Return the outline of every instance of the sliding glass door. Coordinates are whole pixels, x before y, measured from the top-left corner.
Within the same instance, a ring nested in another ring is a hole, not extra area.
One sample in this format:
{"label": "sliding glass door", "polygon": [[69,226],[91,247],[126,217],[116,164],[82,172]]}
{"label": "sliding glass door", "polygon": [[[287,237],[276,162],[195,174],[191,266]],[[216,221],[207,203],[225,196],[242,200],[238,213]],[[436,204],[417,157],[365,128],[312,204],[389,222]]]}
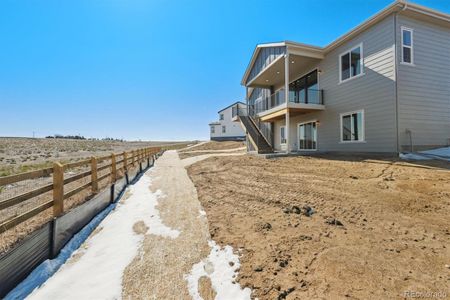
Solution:
{"label": "sliding glass door", "polygon": [[299,151],[300,150],[316,150],[317,148],[317,129],[316,122],[310,122],[306,123],[298,124]]}

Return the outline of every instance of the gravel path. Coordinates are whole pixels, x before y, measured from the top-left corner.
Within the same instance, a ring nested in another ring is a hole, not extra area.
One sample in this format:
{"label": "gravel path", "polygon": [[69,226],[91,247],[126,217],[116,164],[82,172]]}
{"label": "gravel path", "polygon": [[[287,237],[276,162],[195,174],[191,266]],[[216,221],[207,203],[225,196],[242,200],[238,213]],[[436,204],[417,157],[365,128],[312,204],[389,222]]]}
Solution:
{"label": "gravel path", "polygon": [[116,208],[104,220],[80,248],[72,254],[71,258],[42,286],[29,296],[34,299],[165,299],[236,299],[250,299],[251,289],[242,289],[235,281],[240,265],[238,256],[231,246],[219,247],[210,237],[206,215],[198,199],[196,189],[176,151],[168,151],[156,161],[155,166],[145,173],[134,185],[130,186]]}

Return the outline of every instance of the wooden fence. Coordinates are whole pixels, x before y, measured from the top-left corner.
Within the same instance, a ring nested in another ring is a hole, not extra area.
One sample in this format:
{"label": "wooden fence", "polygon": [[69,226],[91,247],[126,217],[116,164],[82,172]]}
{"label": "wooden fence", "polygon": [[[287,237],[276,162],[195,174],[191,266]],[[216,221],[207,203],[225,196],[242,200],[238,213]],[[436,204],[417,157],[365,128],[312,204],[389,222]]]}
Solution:
{"label": "wooden fence", "polygon": [[[127,152],[113,154],[100,157],[94,157],[75,162],[64,164],[57,162],[54,163],[53,167],[4,177],[0,177],[0,187],[19,183],[28,180],[32,180],[44,177],[52,176],[52,182],[25,192],[0,200],[0,212],[17,206],[33,198],[52,191],[52,196],[50,200],[40,203],[31,209],[1,221],[0,226],[0,234],[26,221],[44,211],[53,207],[53,218],[61,216],[65,211],[65,200],[81,192],[90,188],[90,195],[94,195],[99,192],[99,182],[110,177],[111,186],[119,179],[126,175],[128,182],[128,171],[136,166],[140,167],[142,162],[152,160],[162,149],[158,147],[151,147],[134,150]],[[90,176],[90,180],[78,186],[69,188],[70,184],[85,178]],[[66,171],[78,168],[86,169],[72,176],[65,176]],[[99,166],[97,165],[106,161],[110,161]],[[104,174],[99,175],[102,170]]]}

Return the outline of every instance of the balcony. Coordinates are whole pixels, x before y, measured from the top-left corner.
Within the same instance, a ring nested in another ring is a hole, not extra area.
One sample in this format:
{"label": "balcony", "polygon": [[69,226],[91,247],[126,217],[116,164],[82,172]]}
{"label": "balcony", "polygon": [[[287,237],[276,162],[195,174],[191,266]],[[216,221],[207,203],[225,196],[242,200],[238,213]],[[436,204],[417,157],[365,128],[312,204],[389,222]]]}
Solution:
{"label": "balcony", "polygon": [[245,107],[241,107],[237,105],[232,107],[232,116],[231,120],[234,122],[240,121],[239,120],[238,116],[246,116],[247,114],[247,108]]}
{"label": "balcony", "polygon": [[285,90],[281,89],[268,97],[257,99],[254,105],[248,113],[256,115],[264,122],[272,121],[281,118],[283,118],[288,110],[293,115],[323,110],[325,109],[323,95],[323,90],[317,89],[312,89],[297,90],[289,90],[289,100],[286,104],[285,94]]}

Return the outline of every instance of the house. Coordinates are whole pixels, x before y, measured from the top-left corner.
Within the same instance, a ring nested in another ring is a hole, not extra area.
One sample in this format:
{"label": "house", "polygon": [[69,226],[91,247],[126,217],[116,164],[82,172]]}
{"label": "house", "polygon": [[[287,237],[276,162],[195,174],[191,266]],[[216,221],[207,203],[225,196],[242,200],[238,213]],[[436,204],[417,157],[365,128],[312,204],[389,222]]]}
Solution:
{"label": "house", "polygon": [[242,102],[236,102],[223,109],[218,112],[219,116],[219,121],[213,122],[209,124],[210,128],[210,139],[218,141],[241,140],[245,140],[246,134],[238,119],[238,112],[242,113],[240,114],[246,113],[246,104]]}
{"label": "house", "polygon": [[[246,88],[247,114],[239,117],[248,134],[248,147],[261,153],[274,151],[293,152],[313,151],[334,152],[372,152],[397,153],[402,151],[419,150],[448,145],[450,136],[450,15],[408,2],[397,1],[325,47],[321,47],[288,41],[257,45],[241,82]],[[343,15],[343,22],[347,16]]]}

